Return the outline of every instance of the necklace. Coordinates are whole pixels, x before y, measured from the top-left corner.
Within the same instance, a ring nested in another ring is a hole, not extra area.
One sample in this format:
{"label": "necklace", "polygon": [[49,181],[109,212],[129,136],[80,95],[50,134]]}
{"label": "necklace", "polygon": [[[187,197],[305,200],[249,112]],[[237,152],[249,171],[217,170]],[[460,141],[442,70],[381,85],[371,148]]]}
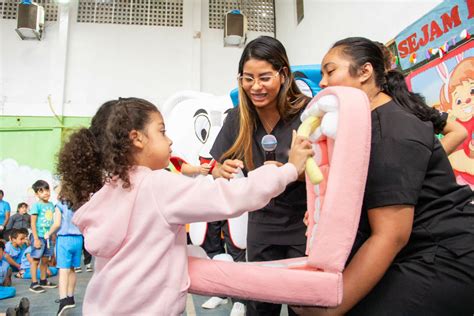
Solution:
{"label": "necklace", "polygon": [[270,134],[273,130],[277,123],[279,119],[279,114],[277,120],[273,125],[268,123],[263,117],[264,116],[259,115],[259,118],[262,123],[263,126],[266,133],[266,134]]}

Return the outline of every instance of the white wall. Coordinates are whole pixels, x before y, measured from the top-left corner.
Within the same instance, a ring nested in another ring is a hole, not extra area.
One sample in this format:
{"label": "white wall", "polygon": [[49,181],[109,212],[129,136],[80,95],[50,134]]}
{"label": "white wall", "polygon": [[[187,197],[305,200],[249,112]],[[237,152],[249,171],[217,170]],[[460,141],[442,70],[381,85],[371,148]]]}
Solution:
{"label": "white wall", "polygon": [[297,26],[296,11],[296,0],[276,0],[276,37],[285,45],[291,64],[316,64],[320,63],[324,55],[334,42],[349,36],[362,36],[385,43],[392,39],[400,32],[443,1],[439,0],[374,0],[370,1],[356,0],[304,0],[304,19]]}
{"label": "white wall", "polygon": [[[15,32],[16,20],[0,20],[0,115],[39,115],[50,116],[52,112],[48,103],[48,96],[51,96],[53,110],[60,115],[91,116],[99,105],[106,100],[122,96],[136,96],[145,98],[159,105],[175,92],[192,89],[220,95],[226,94],[235,87],[238,63],[243,48],[223,47],[223,30],[209,29],[208,12],[208,0],[184,0],[184,24],[181,28],[76,23],[77,0],[72,0],[71,5],[61,5],[59,22],[47,22],[45,37],[42,41],[21,41]],[[384,42],[394,37],[397,33],[438,4],[440,0],[384,1],[337,1],[305,0],[305,17],[300,25],[296,25],[295,0],[276,0],[276,34],[286,47],[292,64],[319,63],[327,49],[333,42],[346,36],[361,35]],[[249,40],[264,33],[249,32]]]}

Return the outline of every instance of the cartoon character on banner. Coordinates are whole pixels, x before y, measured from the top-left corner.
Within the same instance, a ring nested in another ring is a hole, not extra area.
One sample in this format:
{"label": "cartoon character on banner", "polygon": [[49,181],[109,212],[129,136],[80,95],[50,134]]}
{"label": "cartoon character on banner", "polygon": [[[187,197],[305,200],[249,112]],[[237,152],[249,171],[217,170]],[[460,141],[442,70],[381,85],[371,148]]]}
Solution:
{"label": "cartoon character on banner", "polygon": [[437,71],[444,83],[440,91],[440,95],[441,109],[449,113],[448,119],[457,121],[465,127],[468,133],[466,140],[460,145],[458,149],[449,156],[449,158],[459,184],[465,184],[470,185],[474,190],[474,57],[463,59],[463,54],[456,55],[457,64],[450,73],[445,63],[440,63],[437,67]]}
{"label": "cartoon character on banner", "polygon": [[[198,165],[211,162],[212,158],[210,154],[210,150],[222,126],[228,110],[233,107],[232,102],[229,96],[215,96],[211,94],[191,91],[183,91],[169,98],[163,105],[161,109],[167,123],[167,132],[169,136],[173,141],[173,156],[177,156],[189,164]],[[229,227],[230,239],[233,245],[240,249],[246,249],[247,221],[248,216],[245,212],[242,216],[228,220]],[[208,223],[192,223],[189,228],[189,232],[191,240],[194,245],[204,245],[206,234]]]}

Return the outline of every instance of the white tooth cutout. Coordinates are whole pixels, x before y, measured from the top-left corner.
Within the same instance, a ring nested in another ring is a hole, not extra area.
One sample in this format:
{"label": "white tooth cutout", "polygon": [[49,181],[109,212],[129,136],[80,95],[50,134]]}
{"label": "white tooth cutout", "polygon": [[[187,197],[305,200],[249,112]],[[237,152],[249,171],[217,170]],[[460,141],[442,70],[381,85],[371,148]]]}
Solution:
{"label": "white tooth cutout", "polygon": [[301,120],[302,122],[307,118],[310,116],[318,116],[320,117],[324,115],[324,112],[321,111],[319,107],[318,102],[310,102],[310,103],[306,109],[302,112],[301,116]]}
{"label": "white tooth cutout", "polygon": [[318,109],[319,109],[324,112],[335,112],[339,110],[339,103],[337,97],[334,95],[327,95],[318,100],[317,105],[318,103]]}
{"label": "white tooth cutout", "polygon": [[339,113],[337,112],[330,112],[325,114],[322,120],[321,124],[321,128],[322,134],[323,134],[330,138],[335,139],[336,139],[337,130],[338,126],[338,121]]}

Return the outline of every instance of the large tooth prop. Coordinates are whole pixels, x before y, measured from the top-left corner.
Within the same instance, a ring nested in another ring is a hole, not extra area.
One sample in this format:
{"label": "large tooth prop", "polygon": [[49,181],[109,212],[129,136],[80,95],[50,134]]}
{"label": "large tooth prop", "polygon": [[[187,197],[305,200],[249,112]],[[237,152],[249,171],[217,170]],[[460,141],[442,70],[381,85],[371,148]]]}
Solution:
{"label": "large tooth prop", "polygon": [[[191,282],[189,292],[212,296],[228,296],[267,302],[314,306],[336,306],[341,303],[343,283],[342,272],[354,241],[359,221],[370,153],[370,116],[369,103],[365,94],[358,89],[342,87],[332,87],[320,92],[312,101],[302,115],[303,131],[312,140],[315,151],[314,161],[323,176],[321,182],[316,185],[307,180],[308,210],[310,219],[307,257],[265,262],[239,263],[217,261],[189,256],[189,271]],[[307,169],[308,174],[313,172]]]}
{"label": "large tooth prop", "polygon": [[[332,95],[327,95],[318,100],[315,100],[308,105],[307,109],[303,112],[301,117],[302,123],[298,129],[297,134],[309,138],[311,141],[316,142],[324,135],[333,139],[336,137],[338,118],[338,102],[336,96]],[[323,175],[314,158],[308,158],[306,165],[306,173],[310,181],[314,185],[319,184],[323,179]]]}

